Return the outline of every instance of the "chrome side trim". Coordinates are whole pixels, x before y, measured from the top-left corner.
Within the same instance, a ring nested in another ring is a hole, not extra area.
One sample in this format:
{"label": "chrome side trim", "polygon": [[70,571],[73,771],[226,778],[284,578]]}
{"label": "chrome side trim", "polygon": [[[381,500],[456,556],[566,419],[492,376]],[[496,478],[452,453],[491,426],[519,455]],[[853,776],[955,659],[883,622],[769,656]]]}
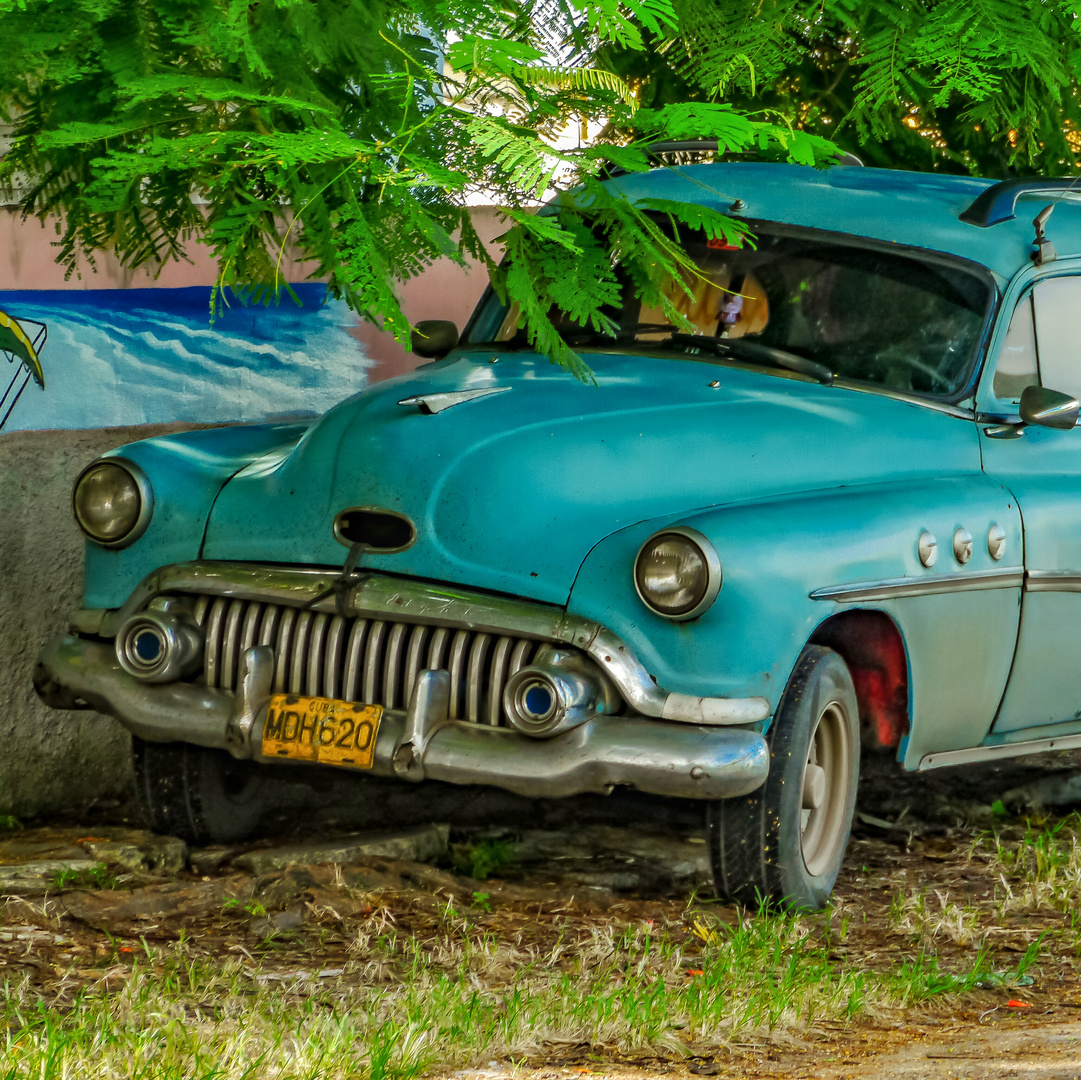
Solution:
{"label": "chrome side trim", "polygon": [[1020,588],[1024,580],[1024,572],[1022,567],[1002,567],[989,570],[953,573],[916,578],[908,577],[873,580],[822,588],[809,593],[811,599],[841,602],[880,600],[954,592],[1012,588]]}
{"label": "chrome side trim", "polygon": [[71,615],[69,622],[69,628],[72,632],[85,634],[96,635],[101,631],[102,624],[109,613],[108,609],[79,609]]}
{"label": "chrome side trim", "polygon": [[924,771],[935,768],[1012,758],[1056,750],[1067,750],[1081,748],[1081,733],[1021,742],[990,745],[929,754],[922,757],[916,771]]}
{"label": "chrome side trim", "polygon": [[1026,592],[1081,592],[1081,571],[1051,571],[1029,570],[1026,575],[1025,588]]}
{"label": "chrome side trim", "polygon": [[[468,631],[560,643],[584,650],[596,661],[617,686],[627,703],[641,715],[697,724],[747,724],[767,719],[772,711],[767,697],[725,699],[673,693],[657,685],[639,660],[617,634],[593,621],[570,614],[555,606],[462,590],[458,588],[370,574],[350,591],[347,602],[351,612],[371,621],[368,648],[373,648],[372,637],[381,637],[387,623],[406,621],[454,631]],[[228,598],[284,605],[283,621],[298,609],[337,615],[333,585],[341,577],[337,571],[297,567],[278,567],[247,563],[205,562],[168,565],[148,575],[121,607],[103,619],[102,636],[114,636],[118,627],[160,593],[188,593],[217,596],[212,611],[226,612]],[[527,661],[515,650],[509,666],[508,677]],[[466,692],[451,684],[451,715],[457,717],[457,696]],[[363,700],[375,700],[375,684],[363,688]],[[441,649],[447,637],[433,636],[433,653],[438,637]],[[429,656],[429,668],[438,662]],[[208,656],[212,655],[208,631]]]}
{"label": "chrome side trim", "polygon": [[772,712],[768,699],[764,697],[733,699],[696,696],[670,692],[656,684],[644,667],[618,635],[604,627],[599,628],[586,650],[610,677],[626,701],[642,715],[698,724],[746,724],[766,720]]}
{"label": "chrome side trim", "polygon": [[845,389],[887,398],[918,406],[947,415],[972,421],[976,418],[976,411],[970,408],[937,401],[919,395],[877,386],[872,386],[854,381],[834,377],[833,385]]}
{"label": "chrome side trim", "polygon": [[[566,615],[559,607],[371,574],[349,592],[348,605],[353,613],[387,621],[401,620],[488,632],[508,629],[522,635],[586,647],[598,624]],[[101,633],[110,637],[129,616],[144,608],[152,597],[161,593],[193,593],[279,604],[318,612],[337,613],[332,588],[341,575],[339,570],[223,562],[196,562],[164,566],[146,577],[121,607],[104,618]]]}

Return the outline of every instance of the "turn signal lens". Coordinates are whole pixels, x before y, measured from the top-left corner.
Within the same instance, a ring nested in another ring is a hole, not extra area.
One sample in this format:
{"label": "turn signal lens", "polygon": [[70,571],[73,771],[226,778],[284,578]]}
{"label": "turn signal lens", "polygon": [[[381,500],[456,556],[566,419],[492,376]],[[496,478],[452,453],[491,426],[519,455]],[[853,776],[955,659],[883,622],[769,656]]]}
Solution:
{"label": "turn signal lens", "polygon": [[90,539],[105,546],[122,546],[133,541],[141,534],[149,520],[152,500],[149,484],[139,470],[137,474],[134,467],[110,459],[94,463],[84,471],[76,483],[73,493],[73,511],[79,526]]}
{"label": "turn signal lens", "polygon": [[642,601],[658,614],[671,619],[686,619],[695,617],[707,609],[715,599],[721,585],[721,568],[719,559],[709,541],[694,530],[679,528],[659,533],[649,539],[639,551],[634,568],[635,586]]}

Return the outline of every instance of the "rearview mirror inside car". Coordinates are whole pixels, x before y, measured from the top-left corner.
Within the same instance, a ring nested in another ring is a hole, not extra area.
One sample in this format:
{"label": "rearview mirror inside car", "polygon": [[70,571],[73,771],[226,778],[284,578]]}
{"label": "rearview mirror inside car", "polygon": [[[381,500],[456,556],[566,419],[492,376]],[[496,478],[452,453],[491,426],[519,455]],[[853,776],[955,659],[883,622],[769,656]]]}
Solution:
{"label": "rearview mirror inside car", "polygon": [[1081,404],[1074,398],[1069,395],[1036,385],[1030,385],[1023,390],[1020,400],[1019,413],[1022,420],[1028,424],[1058,429],[1071,429],[1076,425],[1081,408]]}
{"label": "rearview mirror inside car", "polygon": [[427,358],[437,358],[447,355],[457,344],[460,337],[456,323],[446,320],[423,320],[415,324],[411,334],[411,349],[416,355]]}

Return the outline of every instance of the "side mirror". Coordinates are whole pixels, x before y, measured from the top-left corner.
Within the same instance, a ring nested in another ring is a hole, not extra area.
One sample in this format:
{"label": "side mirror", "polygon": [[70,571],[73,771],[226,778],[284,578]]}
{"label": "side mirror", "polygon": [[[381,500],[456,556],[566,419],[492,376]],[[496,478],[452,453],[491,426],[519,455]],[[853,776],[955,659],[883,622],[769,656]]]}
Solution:
{"label": "side mirror", "polygon": [[1074,428],[1081,413],[1081,404],[1071,396],[1036,385],[1030,385],[1023,390],[1020,400],[1019,413],[1021,418],[1025,423],[1049,428],[1066,430]]}
{"label": "side mirror", "polygon": [[416,355],[427,358],[439,358],[445,356],[458,344],[459,338],[458,328],[453,322],[446,320],[423,320],[414,325],[411,334],[411,349]]}

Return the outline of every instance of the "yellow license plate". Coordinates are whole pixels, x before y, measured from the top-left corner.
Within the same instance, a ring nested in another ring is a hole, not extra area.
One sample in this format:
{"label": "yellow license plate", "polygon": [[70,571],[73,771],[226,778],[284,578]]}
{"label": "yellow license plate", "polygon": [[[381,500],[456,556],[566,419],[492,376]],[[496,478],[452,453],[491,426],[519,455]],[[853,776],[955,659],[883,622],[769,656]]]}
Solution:
{"label": "yellow license plate", "polygon": [[375,744],[383,709],[377,705],[368,705],[325,698],[278,694],[271,697],[262,736],[262,752],[265,757],[276,757],[365,769],[373,766]]}

